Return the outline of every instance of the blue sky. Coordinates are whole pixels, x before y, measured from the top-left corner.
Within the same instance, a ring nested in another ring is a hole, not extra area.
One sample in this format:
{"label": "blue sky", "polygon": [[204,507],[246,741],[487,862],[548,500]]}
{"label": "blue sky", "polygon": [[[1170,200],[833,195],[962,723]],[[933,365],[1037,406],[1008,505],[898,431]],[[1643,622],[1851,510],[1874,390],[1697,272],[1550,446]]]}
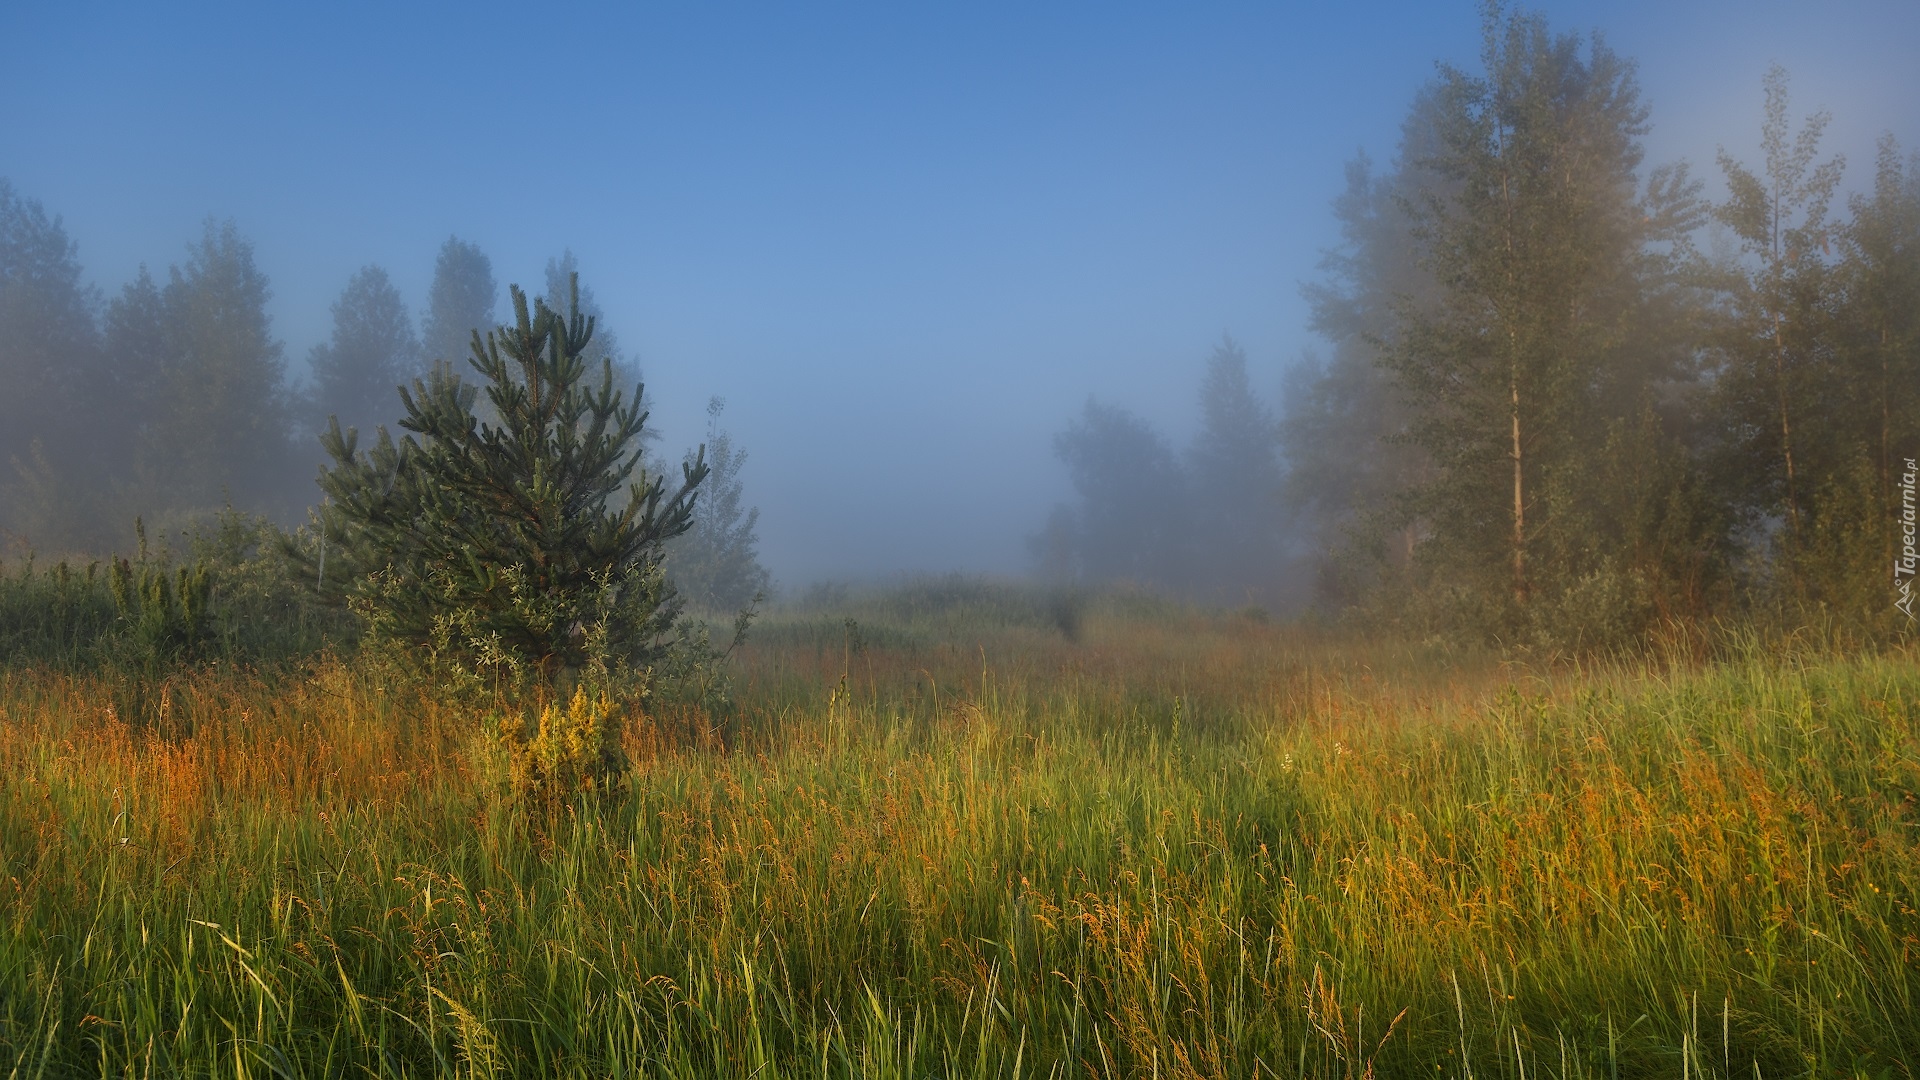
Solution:
{"label": "blue sky", "polygon": [[[328,305],[357,267],[384,265],[418,312],[439,244],[451,233],[482,245],[503,282],[538,283],[547,258],[571,247],[626,349],[638,352],[669,448],[699,441],[710,394],[728,399],[725,423],[752,455],[745,474],[769,565],[785,583],[907,570],[1021,571],[1024,536],[1067,489],[1049,441],[1091,392],[1145,414],[1178,439],[1191,429],[1200,365],[1222,332],[1246,345],[1263,390],[1277,395],[1283,367],[1312,343],[1298,291],[1335,235],[1328,207],[1356,150],[1388,159],[1407,103],[1441,59],[1471,67],[1478,52],[1478,6],[1452,3],[417,5],[1,4],[0,174],[63,217],[92,279],[111,294],[143,264],[176,263],[208,214],[236,219],[275,286],[274,325],[296,367],[328,329]],[[1653,119],[1649,160],[1687,159],[1710,178],[1717,146],[1754,158],[1764,70],[1776,60],[1792,71],[1795,113],[1830,108],[1829,142],[1864,180],[1882,131],[1920,149],[1920,3],[1633,2],[1544,4],[1556,30],[1601,30],[1614,49],[1637,60]]]}

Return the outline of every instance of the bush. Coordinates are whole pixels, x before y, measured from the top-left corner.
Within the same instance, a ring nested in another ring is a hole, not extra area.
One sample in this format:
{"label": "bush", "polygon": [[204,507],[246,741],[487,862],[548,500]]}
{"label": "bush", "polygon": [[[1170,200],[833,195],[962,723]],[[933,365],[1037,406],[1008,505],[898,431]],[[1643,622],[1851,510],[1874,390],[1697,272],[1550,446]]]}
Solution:
{"label": "bush", "polygon": [[149,679],[182,665],[211,662],[250,663],[308,656],[330,644],[351,640],[350,626],[311,605],[288,576],[290,568],[276,550],[282,535],[269,521],[227,510],[184,534],[184,556],[163,546],[150,551],[144,524],[136,519],[136,553],[80,565],[64,560],[43,568],[29,555],[0,568],[0,663],[39,663],[65,668],[115,669]]}

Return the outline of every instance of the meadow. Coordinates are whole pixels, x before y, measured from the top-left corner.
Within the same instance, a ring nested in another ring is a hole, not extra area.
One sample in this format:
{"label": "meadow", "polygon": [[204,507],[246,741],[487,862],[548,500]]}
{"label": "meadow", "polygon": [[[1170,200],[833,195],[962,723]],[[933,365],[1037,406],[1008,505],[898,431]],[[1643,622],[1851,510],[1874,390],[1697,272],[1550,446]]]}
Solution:
{"label": "meadow", "polygon": [[726,692],[661,697],[625,719],[632,772],[623,791],[540,805],[503,798],[476,750],[472,715],[336,650],[254,665],[207,659],[154,674],[17,657],[0,669],[0,1072],[7,1076],[1672,1077],[1913,1076],[1920,1057],[1920,675],[1913,652],[1726,631],[1681,635],[1642,656],[1530,664],[1440,642],[1391,643],[1118,595],[1073,601],[952,581],[824,598],[768,614],[731,659]]}

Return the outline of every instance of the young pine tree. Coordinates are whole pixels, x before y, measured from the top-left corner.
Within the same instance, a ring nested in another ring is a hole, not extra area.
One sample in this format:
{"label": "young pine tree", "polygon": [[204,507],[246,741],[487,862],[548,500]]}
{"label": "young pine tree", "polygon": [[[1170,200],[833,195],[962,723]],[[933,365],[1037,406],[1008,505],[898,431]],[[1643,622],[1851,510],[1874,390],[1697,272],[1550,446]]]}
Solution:
{"label": "young pine tree", "polygon": [[396,443],[383,430],[369,452],[335,423],[322,440],[334,463],[319,479],[328,501],[317,513],[321,544],[297,553],[304,572],[326,597],[343,601],[363,616],[373,637],[422,650],[448,672],[531,690],[542,699],[587,674],[604,681],[644,675],[659,654],[658,642],[679,608],[661,570],[663,544],[691,527],[696,492],[709,471],[702,452],[685,464],[676,489],[642,467],[639,443],[648,416],[614,387],[611,366],[603,362],[594,386],[584,359],[594,325],[577,311],[577,290],[565,316],[511,288],[517,323],[472,339],[471,366],[481,377],[497,423],[474,416],[476,389],[443,363],[400,395],[406,436]]}

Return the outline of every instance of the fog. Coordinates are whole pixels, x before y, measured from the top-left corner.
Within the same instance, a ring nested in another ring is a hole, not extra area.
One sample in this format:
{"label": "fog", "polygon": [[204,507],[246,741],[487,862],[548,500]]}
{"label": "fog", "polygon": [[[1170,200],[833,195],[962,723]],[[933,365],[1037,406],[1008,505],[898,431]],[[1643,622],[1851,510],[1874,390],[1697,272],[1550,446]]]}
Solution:
{"label": "fog", "polygon": [[[758,517],[761,559],[782,586],[911,572],[1036,573],[1045,560],[1031,541],[1076,489],[1055,441],[1094,401],[1144,419],[1182,457],[1200,432],[1202,380],[1225,335],[1243,349],[1251,388],[1278,412],[1290,368],[1307,350],[1323,350],[1301,291],[1342,236],[1332,209],[1356,152],[1391,160],[1412,100],[1443,62],[1472,68],[1482,48],[1479,7],[1464,2],[1351,5],[982,6],[602,7],[481,7],[396,14],[381,6],[290,11],[248,4],[175,10],[16,3],[0,11],[10,61],[0,71],[0,177],[60,220],[103,304],[147,267],[162,287],[211,219],[233,223],[271,287],[270,330],[295,381],[333,330],[331,307],[361,267],[383,267],[419,333],[442,244],[457,236],[489,257],[504,320],[508,284],[544,291],[548,262],[570,251],[622,353],[644,376],[666,459],[707,438],[709,399],[725,399],[720,422],[748,458],[739,478]],[[1549,3],[1539,8],[1556,33],[1596,31],[1637,65],[1650,120],[1648,165],[1686,158],[1719,198],[1715,153],[1757,154],[1763,75],[1774,62],[1791,72],[1794,115],[1831,110],[1823,149],[1850,162],[1842,193],[1864,190],[1881,135],[1920,149],[1920,8],[1910,3],[1647,3]]]}

